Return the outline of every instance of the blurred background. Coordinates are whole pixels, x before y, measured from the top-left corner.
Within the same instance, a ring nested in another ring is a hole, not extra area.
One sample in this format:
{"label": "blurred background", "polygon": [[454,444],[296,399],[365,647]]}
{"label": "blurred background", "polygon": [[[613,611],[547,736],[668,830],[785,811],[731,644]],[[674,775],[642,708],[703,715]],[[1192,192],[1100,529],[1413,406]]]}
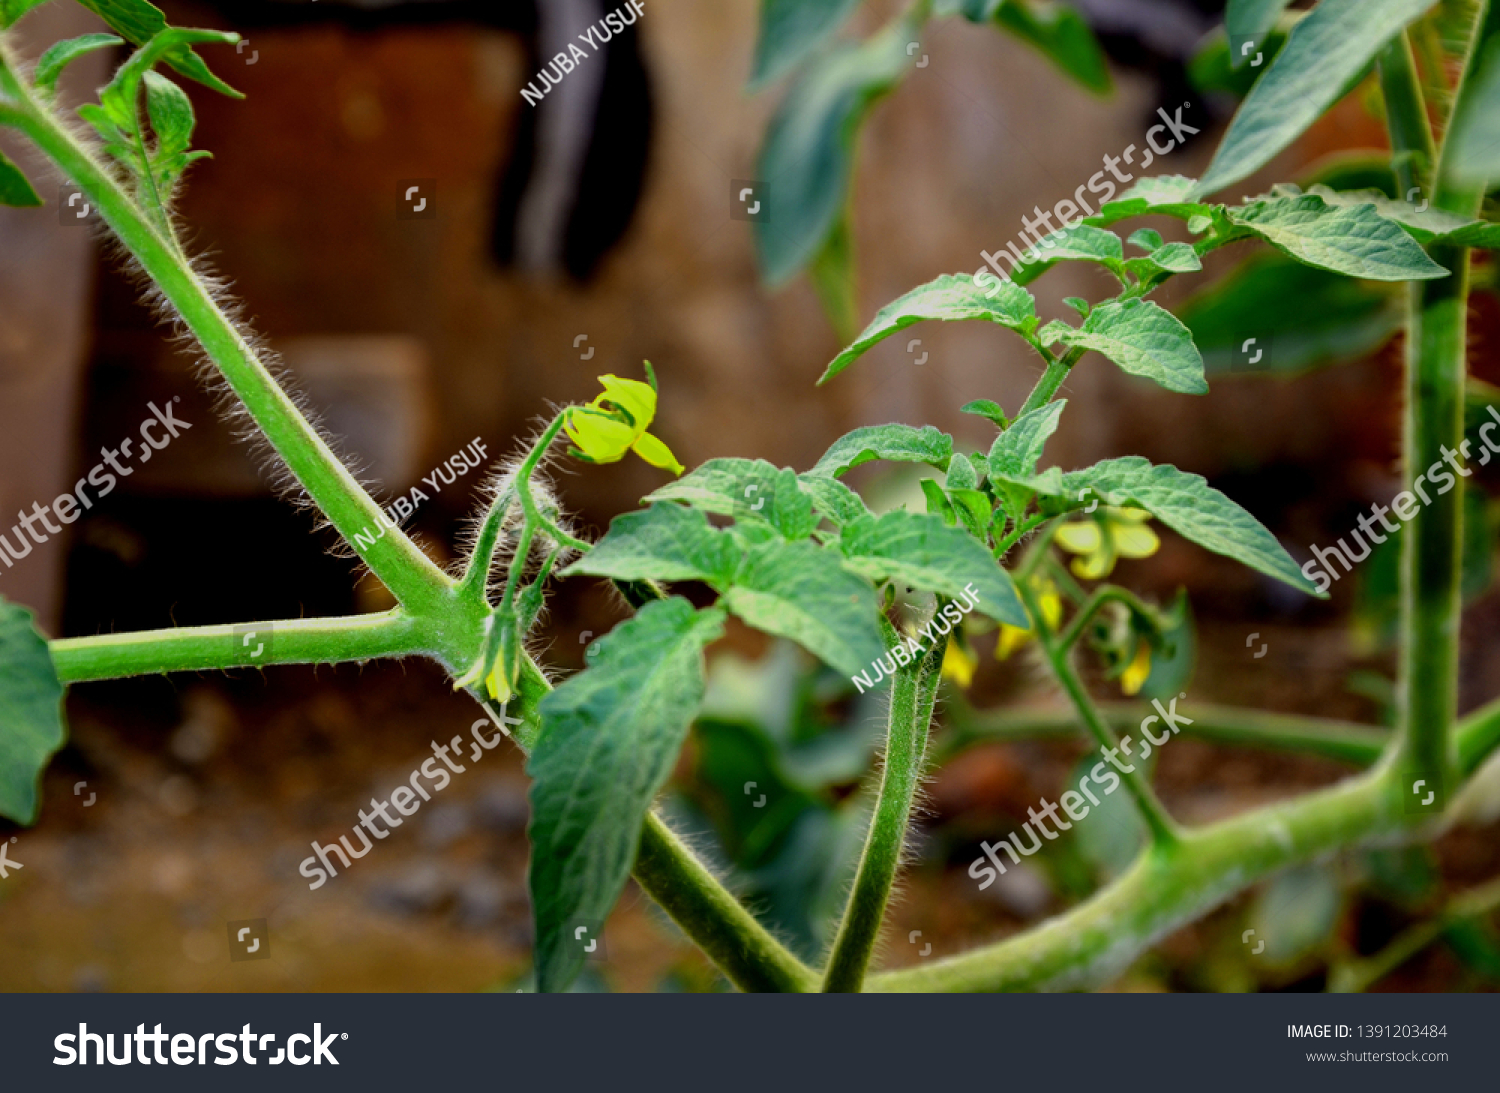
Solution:
{"label": "blurred background", "polygon": [[[749,93],[758,21],[755,0],[646,0],[642,16],[533,108],[520,95],[569,28],[604,16],[584,0],[164,4],[172,23],[236,30],[247,40],[207,58],[244,102],[188,85],[209,159],[194,167],[179,205],[193,252],[205,255],[384,504],[394,502],[478,438],[494,460],[512,452],[553,404],[591,399],[604,372],[637,378],[651,359],[663,390],[654,432],[688,465],[728,455],[806,468],[844,431],[884,421],[937,424],[969,451],[988,446],[993,427],[957,409],[974,398],[1018,406],[1041,368],[1019,339],[987,324],[927,324],[883,343],[830,386],[813,385],[843,341],[806,275],[767,288],[738,192],[761,171],[759,151],[787,81]],[[48,772],[39,824],[0,832],[25,868],[0,883],[0,990],[479,990],[523,987],[529,972],[525,773],[513,748],[487,754],[388,843],[315,892],[296,872],[312,840],[327,844],[476,714],[432,665],[417,662],[147,679],[74,688],[68,702],[71,741]],[[216,398],[52,179],[46,209],[0,211],[0,514],[58,495],[169,399],[191,429],[0,582],[54,636],[384,610],[390,597],[271,488],[264,466],[215,409]],[[1017,37],[958,18],[932,22],[899,89],[872,108],[860,132],[848,216],[858,325],[903,292],[1016,239],[1035,206],[1050,208],[1145,135],[1161,106],[1200,129],[1148,173],[1198,175],[1242,92],[1211,0],[1078,0],[1108,60],[1108,93],[1082,86]],[[1249,256],[1242,246],[1160,293],[1193,327],[1212,369],[1210,396],[1173,396],[1089,357],[1066,385],[1070,408],[1046,458],[1066,468],[1131,453],[1204,475],[1269,526],[1300,562],[1397,489],[1401,351],[1393,294],[1368,285],[1332,284],[1260,257],[1233,308],[1212,286]],[[739,628],[712,652],[711,696],[663,807],[802,954],[821,951],[860,845],[882,704],[790,648]],[[884,949],[887,965],[913,964],[1000,937],[1080,900],[1128,861],[1138,836],[1127,814],[1061,839],[981,893],[965,873],[981,839],[999,839],[1072,780],[1085,748],[1062,733],[1012,741],[1016,724],[1063,708],[1025,653],[999,662],[986,634],[973,686],[945,695],[923,807]],[[1318,604],[1167,534],[1156,557],[1121,563],[1116,580],[1164,604],[1185,587],[1194,619],[1173,676],[1192,699],[1384,723],[1390,706],[1392,553]],[[1331,963],[1374,952],[1453,893],[1500,873],[1488,805],[1433,848],[1353,852],[1275,879],[1165,940],[1113,985],[1126,990],[1323,990]],[[1181,740],[1164,752],[1154,778],[1174,815],[1198,823],[1337,780],[1348,766]],[[608,927],[607,955],[582,982],[587,990],[719,990],[718,975],[632,884]],[[1500,599],[1490,592],[1491,509],[1483,470],[1474,481],[1463,708],[1500,693]],[[1358,89],[1252,187],[1358,170],[1383,140],[1370,95]],[[1491,989],[1500,979],[1500,950],[1478,926],[1402,965],[1380,989]],[[595,536],[663,478],[633,460],[560,473],[562,499]],[[566,672],[622,614],[603,589],[572,581],[552,599],[545,663]],[[434,558],[453,561],[487,476],[475,471],[431,491],[410,524]],[[84,9],[54,2],[23,21],[14,44],[26,54],[98,26]],[[1110,292],[1102,272],[1066,263],[1032,286],[1044,321],[1069,315],[1063,298]],[[1495,297],[1475,294],[1473,373],[1500,382]],[[270,959],[230,962],[226,923],[266,919]],[[885,505],[920,497],[914,479],[858,470],[850,480]],[[119,60],[103,52],[71,68],[64,95],[81,102]],[[869,36],[899,9],[874,2],[856,10],[843,33]],[[1233,352],[1252,335],[1270,348],[1254,367]],[[1270,948],[1252,957],[1240,936],[1257,923]],[[24,148],[0,135],[5,150],[43,178]]]}

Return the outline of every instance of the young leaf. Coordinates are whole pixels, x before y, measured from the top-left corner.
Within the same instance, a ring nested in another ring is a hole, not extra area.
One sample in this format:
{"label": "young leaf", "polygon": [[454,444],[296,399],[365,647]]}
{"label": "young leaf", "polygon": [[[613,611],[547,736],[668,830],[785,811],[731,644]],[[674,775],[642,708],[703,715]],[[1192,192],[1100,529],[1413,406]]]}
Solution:
{"label": "young leaf", "polygon": [[37,207],[44,203],[19,167],[0,152],[0,206],[21,207]]}
{"label": "young leaf", "polygon": [[788,94],[770,124],[758,161],[758,177],[767,184],[765,216],[753,224],[763,277],[769,285],[780,285],[811,261],[827,239],[846,203],[857,134],[862,120],[873,102],[891,89],[913,60],[905,47],[919,36],[911,21],[902,18],[859,45],[837,47],[817,59]]}
{"label": "young leaf", "polygon": [[707,512],[731,516],[737,521],[756,521],[769,524],[788,539],[805,539],[819,523],[812,510],[812,499],[800,488],[795,471],[777,468],[763,460],[721,458],[709,461],[698,468],[648,495],[647,501],[680,501]]}
{"label": "young leaf", "polygon": [[1142,228],[1132,234],[1127,238],[1127,243],[1149,253],[1160,249],[1164,244],[1162,236],[1154,230]]}
{"label": "young leaf", "polygon": [[1436,0],[1322,0],[1290,33],[1288,41],[1243,102],[1194,195],[1209,195],[1249,176],[1285,149],[1338,99],[1392,37],[1433,6]]}
{"label": "young leaf", "polygon": [[818,382],[822,384],[840,373],[871,347],[892,334],[918,322],[931,319],[951,321],[982,319],[1028,335],[1037,325],[1034,302],[1030,293],[1012,282],[996,280],[996,287],[987,291],[979,287],[968,274],[942,276],[909,292],[881,309],[860,336],[832,361]]}
{"label": "young leaf", "polygon": [[721,589],[729,584],[739,560],[733,541],[721,531],[710,526],[702,511],[662,502],[642,511],[621,514],[612,521],[608,534],[585,555],[562,572],[563,577],[584,574],[627,580],[701,580]]}
{"label": "young leaf", "polygon": [[974,465],[965,454],[955,454],[949,465],[944,485],[950,489],[977,489],[979,485],[979,475]]}
{"label": "young leaf", "polygon": [[758,36],[749,90],[759,90],[796,66],[825,43],[859,4],[859,0],[761,0]]}
{"label": "young leaf", "polygon": [[795,641],[846,676],[856,674],[884,653],[873,591],[867,582],[837,568],[836,554],[808,543],[773,540],[752,547],[747,553],[722,604],[753,627]]}
{"label": "young leaf", "polygon": [[1104,227],[1125,219],[1147,215],[1165,215],[1188,221],[1196,217],[1211,217],[1216,207],[1192,200],[1192,193],[1197,184],[1195,180],[1179,175],[1142,178],[1113,200],[1102,205],[1096,215],[1083,219],[1082,224]]}
{"label": "young leaf", "polygon": [[[1362,358],[1385,344],[1403,324],[1403,288],[1387,283],[1362,281],[1301,264],[1275,251],[1266,251],[1256,255],[1227,276],[1190,298],[1178,311],[1203,356],[1208,375],[1236,371],[1269,371],[1291,374],[1320,365]],[[1247,341],[1266,348],[1260,363],[1247,365]]]}
{"label": "young leaf", "polygon": [[1137,507],[1145,510],[1189,540],[1308,593],[1323,598],[1272,534],[1249,513],[1203,479],[1168,465],[1154,466],[1138,455],[1101,462],[1093,467],[1061,475],[1061,491],[1052,491],[1081,507],[1080,493],[1091,490],[1108,505]]}
{"label": "young leaf", "polygon": [[1101,353],[1127,373],[1151,379],[1172,392],[1197,394],[1208,393],[1202,359],[1186,327],[1177,319],[1152,301],[1134,299],[1108,301],[1095,309],[1079,329],[1055,321],[1038,333],[1043,345],[1059,341],[1071,347],[1081,347]]}
{"label": "young leaf", "polygon": [[1202,263],[1195,249],[1189,244],[1182,242],[1173,242],[1164,245],[1152,252],[1145,260],[1161,270],[1177,273],[1195,272],[1202,269]]}
{"label": "young leaf", "polygon": [[65,67],[74,60],[90,52],[123,44],[123,39],[110,34],[96,33],[58,42],[52,46],[41,56],[33,73],[33,81],[37,89],[47,95],[55,93],[57,83]]}
{"label": "young leaf", "polygon": [[1332,206],[1316,193],[1298,196],[1273,198],[1226,211],[1231,222],[1256,234],[1286,254],[1309,265],[1369,280],[1400,281],[1446,277],[1449,273],[1431,259],[1400,225],[1380,215],[1372,204]]}
{"label": "young leaf", "polygon": [[186,93],[173,82],[157,73],[148,71],[145,76],[147,107],[152,129],[157,138],[156,158],[177,156],[189,150],[195,120],[191,103]]}
{"label": "young leaf", "polygon": [[1009,421],[1002,406],[990,400],[981,399],[969,402],[960,408],[960,412],[985,417],[1002,430],[1008,427]]}
{"label": "young leaf", "polygon": [[951,501],[956,515],[976,542],[989,546],[989,529],[994,517],[995,502],[982,490],[950,486],[946,491]]}
{"label": "young leaf", "polygon": [[850,469],[875,460],[928,463],[941,471],[947,467],[953,456],[953,438],[930,425],[919,428],[901,424],[862,427],[854,430],[835,442],[806,475],[838,477]]}
{"label": "young leaf", "polygon": [[[168,27],[164,13],[146,0],[78,0],[81,4],[97,15],[118,34],[137,46],[144,46]],[[165,50],[161,58],[179,73],[229,97],[243,98],[242,94],[213,75],[202,60],[191,49],[192,41],[216,41],[233,44],[239,41],[239,35],[221,34],[216,38],[178,39]]]}
{"label": "young leaf", "polygon": [[1008,478],[1029,477],[1034,474],[1046,442],[1055,431],[1067,400],[1057,400],[1022,415],[996,439],[988,455],[988,462],[992,474]]}
{"label": "young leaf", "polygon": [[926,501],[928,513],[940,517],[947,527],[958,527],[958,515],[956,507],[941,485],[933,479],[922,479],[919,483]]}
{"label": "young leaf", "polygon": [[812,499],[815,509],[837,527],[841,527],[850,522],[871,513],[860,496],[835,478],[805,473],[798,476],[798,484]]}
{"label": "young leaf", "polygon": [[31,611],[0,599],[0,734],[0,816],[26,826],[35,821],[39,808],[39,787],[41,774],[51,756],[62,747],[65,731],[62,716],[63,687],[58,679],[45,638],[36,630]]}
{"label": "young leaf", "polygon": [[1086,222],[1080,222],[1047,235],[1024,252],[1025,262],[1013,271],[1012,278],[1016,285],[1026,285],[1037,279],[1060,261],[1086,261],[1101,265],[1119,277],[1123,271],[1123,245],[1117,234]]}
{"label": "young leaf", "polygon": [[696,612],[685,599],[652,602],[605,638],[593,665],[559,685],[539,706],[544,728],[527,766],[533,781],[530,797],[532,807],[530,885],[536,925],[536,962],[539,990],[564,991],[584,963],[585,946],[576,931],[581,926],[594,939],[621,892],[634,860],[646,814],[673,767],[704,692],[703,648],[722,634],[725,614],[717,608]]}
{"label": "young leaf", "polygon": [[889,580],[958,599],[969,585],[974,588],[980,614],[1023,628],[1030,625],[1011,578],[982,544],[963,531],[946,526],[939,516],[896,510],[845,528],[838,544],[848,568],[874,581]]}

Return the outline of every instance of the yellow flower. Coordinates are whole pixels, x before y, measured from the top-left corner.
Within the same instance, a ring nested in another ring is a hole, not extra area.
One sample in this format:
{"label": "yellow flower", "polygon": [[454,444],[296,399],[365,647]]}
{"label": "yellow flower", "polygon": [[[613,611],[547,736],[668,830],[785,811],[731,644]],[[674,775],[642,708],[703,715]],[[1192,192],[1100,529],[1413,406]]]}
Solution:
{"label": "yellow flower", "polygon": [[[1055,584],[1051,579],[1033,577],[1031,584],[1039,600],[1042,613],[1049,628],[1055,630],[1062,617],[1062,601]],[[1034,628],[1023,629],[1002,622],[996,652],[997,659],[1004,660],[1034,637]]]}
{"label": "yellow flower", "polygon": [[609,374],[598,377],[605,390],[587,406],[575,406],[568,409],[564,427],[578,454],[590,462],[603,464],[619,461],[630,450],[652,465],[682,475],[684,469],[664,442],[646,432],[655,417],[657,401],[654,373],[649,362],[645,362],[649,383],[626,379]]}
{"label": "yellow flower", "polygon": [[1141,640],[1137,644],[1135,658],[1119,679],[1123,694],[1130,696],[1137,695],[1151,673],[1151,653],[1149,641]]}
{"label": "yellow flower", "polygon": [[1071,563],[1072,572],[1084,580],[1101,580],[1111,573],[1118,557],[1137,559],[1152,556],[1159,548],[1160,542],[1153,530],[1144,525],[1150,514],[1142,510],[1131,508],[1108,508],[1092,519],[1061,525],[1054,540],[1066,551],[1080,556]]}
{"label": "yellow flower", "polygon": [[970,686],[978,663],[978,656],[956,633],[946,647],[944,659],[941,668],[942,677],[953,680],[959,687],[965,689]]}

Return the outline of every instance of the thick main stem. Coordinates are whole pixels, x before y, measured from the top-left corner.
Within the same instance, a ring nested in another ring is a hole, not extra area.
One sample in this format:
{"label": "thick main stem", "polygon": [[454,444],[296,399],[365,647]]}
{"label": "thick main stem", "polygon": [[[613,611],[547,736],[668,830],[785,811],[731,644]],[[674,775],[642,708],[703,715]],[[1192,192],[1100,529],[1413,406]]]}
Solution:
{"label": "thick main stem", "polygon": [[862,987],[902,855],[913,798],[921,776],[943,653],[946,647],[946,642],[898,672],[892,686],[888,719],[887,745],[880,789],[850,897],[834,943],[822,986],[826,992],[858,992]]}
{"label": "thick main stem", "polygon": [[[43,105],[17,84],[16,90],[24,97],[16,124],[78,186],[174,308],[302,486],[343,537],[352,544],[357,534],[373,535],[383,527],[382,510],[353,477],[270,374],[244,336],[215,301],[209,289],[110,174]],[[437,614],[448,601],[452,581],[398,529],[390,529],[362,553],[363,560],[404,606],[421,614]]]}

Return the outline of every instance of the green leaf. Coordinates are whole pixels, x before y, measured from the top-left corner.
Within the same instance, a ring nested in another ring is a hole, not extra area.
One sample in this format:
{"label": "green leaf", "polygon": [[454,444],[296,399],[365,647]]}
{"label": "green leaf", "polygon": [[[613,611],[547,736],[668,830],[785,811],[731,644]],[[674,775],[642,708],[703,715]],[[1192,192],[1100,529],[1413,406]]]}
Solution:
{"label": "green leaf", "polygon": [[758,161],[758,176],[767,186],[765,215],[753,224],[763,278],[772,286],[781,285],[812,260],[826,242],[846,204],[858,130],[872,103],[892,89],[911,62],[905,46],[919,36],[912,22],[902,18],[859,45],[837,46],[811,64],[788,94],[770,124]]}
{"label": "green leaf", "polygon": [[1372,204],[1333,206],[1314,193],[1293,197],[1271,198],[1226,211],[1231,222],[1261,237],[1286,254],[1309,265],[1370,280],[1401,281],[1446,277],[1449,273],[1431,259],[1400,225],[1380,215]]}
{"label": "green leaf", "polygon": [[186,152],[190,145],[195,122],[192,104],[186,93],[173,82],[157,73],[148,71],[145,76],[147,107],[152,129],[157,138],[156,156],[171,156]]}
{"label": "green leaf", "polygon": [[838,220],[808,269],[809,278],[838,337],[845,342],[852,340],[858,327],[858,302],[852,238],[847,211]]}
{"label": "green leaf", "polygon": [[[1404,289],[1387,283],[1361,281],[1301,264],[1273,250],[1258,254],[1233,272],[1187,300],[1178,312],[1203,356],[1208,375],[1251,370],[1293,374],[1316,366],[1362,358],[1385,344],[1404,322]],[[1268,349],[1261,364],[1248,367],[1242,347],[1252,337]]]}
{"label": "green leaf", "polygon": [[955,506],[942,487],[936,480],[923,478],[918,482],[927,504],[927,513],[941,517],[946,526],[955,528],[958,524],[958,514]]}
{"label": "green leaf", "polygon": [[1212,215],[1217,207],[1192,200],[1192,193],[1197,185],[1196,180],[1179,175],[1142,178],[1114,199],[1102,205],[1095,216],[1085,218],[1082,224],[1105,227],[1122,220],[1145,215],[1166,215],[1187,221],[1195,217]]}
{"label": "green leaf", "polygon": [[29,825],[35,821],[39,808],[40,777],[51,756],[62,747],[65,736],[62,705],[63,692],[45,638],[37,631],[31,611],[0,598],[0,688],[0,815],[18,824]]}
{"label": "green leaf", "polygon": [[[1281,15],[1290,4],[1290,0],[1228,0],[1224,21],[1225,28],[1231,39],[1253,38],[1259,47],[1276,25]],[[1252,62],[1254,53],[1242,49],[1232,52],[1230,60],[1232,67],[1237,68]]]}
{"label": "green leaf", "polygon": [[1025,262],[1013,270],[1011,277],[1016,285],[1026,285],[1037,279],[1060,261],[1084,261],[1102,265],[1117,276],[1123,274],[1123,243],[1116,234],[1087,222],[1080,222],[1047,235],[1024,252]]}
{"label": "green leaf", "polygon": [[1111,300],[1093,310],[1079,329],[1055,321],[1038,333],[1043,345],[1060,342],[1071,347],[1081,347],[1101,353],[1127,373],[1151,379],[1173,392],[1199,394],[1207,393],[1202,359],[1187,328],[1175,317],[1150,300]]}
{"label": "green leaf", "polygon": [[1331,943],[1342,907],[1342,897],[1336,878],[1328,867],[1323,865],[1305,865],[1293,869],[1274,879],[1252,904],[1246,923],[1257,932],[1250,942],[1265,941],[1262,959],[1273,965],[1289,965],[1324,948]]}
{"label": "green leaf", "polygon": [[737,521],[750,521],[768,524],[789,539],[805,539],[819,523],[812,512],[812,499],[799,485],[797,474],[789,469],[779,469],[764,460],[721,458],[712,460],[648,495],[646,501],[680,501],[707,512],[731,516]]}
{"label": "green leaf", "polygon": [[901,424],[862,427],[854,430],[835,442],[806,475],[838,478],[849,469],[876,460],[927,463],[940,470],[947,467],[953,456],[953,438],[930,425],[919,428]]}
{"label": "green leaf", "polygon": [[15,24],[21,17],[34,8],[46,2],[46,0],[0,0],[0,30]]}
{"label": "green leaf", "polygon": [[584,574],[626,580],[700,580],[720,588],[727,586],[738,563],[738,553],[731,538],[710,525],[703,511],[663,502],[643,511],[622,514],[612,521],[608,534],[585,555],[562,572],[562,577]]}
{"label": "green leaf", "polygon": [[832,361],[818,382],[825,383],[845,369],[870,348],[892,334],[923,320],[987,320],[1028,335],[1037,324],[1034,301],[1030,293],[1013,283],[990,276],[996,286],[986,291],[968,274],[942,276],[909,292],[881,309],[862,333]]}
{"label": "green leaf", "polygon": [[1480,63],[1463,90],[1445,149],[1445,167],[1455,178],[1471,185],[1484,186],[1500,178],[1500,35],[1483,44]]}
{"label": "green leaf", "polygon": [[811,496],[814,508],[836,526],[840,527],[863,516],[869,515],[870,511],[858,494],[835,478],[805,473],[798,476],[798,485]]}
{"label": "green leaf", "polygon": [[1292,29],[1286,44],[1245,99],[1194,194],[1209,195],[1245,178],[1281,153],[1338,99],[1392,37],[1433,6],[1435,0],[1324,0]]}
{"label": "green leaf", "polygon": [[[147,0],[78,0],[82,5],[97,15],[118,34],[137,46],[144,46],[168,27],[164,14]],[[192,32],[206,35],[219,34],[215,37],[179,39],[160,55],[164,61],[181,74],[230,97],[243,98],[242,94],[213,75],[201,59],[192,51],[190,42],[215,41],[235,45],[239,40],[239,35],[214,32]]]}
{"label": "green leaf", "polygon": [[969,402],[960,408],[960,412],[985,417],[1001,429],[1008,428],[1009,421],[1002,406],[990,400],[982,399]]}
{"label": "green leaf", "polygon": [[58,42],[52,46],[41,56],[33,73],[33,81],[37,89],[48,95],[55,93],[57,82],[66,66],[74,60],[90,52],[123,44],[123,39],[111,34],[94,33]]}
{"label": "green leaf", "polygon": [[979,475],[974,465],[966,455],[961,453],[955,455],[949,464],[944,485],[951,489],[977,489],[979,485]]}
{"label": "green leaf", "polygon": [[1127,243],[1149,253],[1160,249],[1164,244],[1162,236],[1154,230],[1144,228],[1135,232],[1127,239]]}
{"label": "green leaf", "polygon": [[859,0],[761,0],[758,36],[749,90],[759,90],[793,68],[824,45],[859,4]]}
{"label": "green leaf", "polygon": [[0,206],[24,208],[42,206],[43,202],[19,167],[0,152]]}
{"label": "green leaf", "polygon": [[1167,465],[1154,466],[1138,455],[1104,461],[1092,467],[1061,475],[1061,490],[1050,490],[1081,508],[1080,493],[1092,489],[1106,505],[1143,508],[1182,536],[1215,553],[1230,557],[1253,569],[1324,599],[1272,534],[1250,514],[1219,491],[1209,486],[1204,478]]}
{"label": "green leaf", "polygon": [[846,527],[838,543],[848,568],[874,581],[892,580],[917,588],[958,599],[969,585],[975,589],[980,614],[1024,628],[1031,624],[1010,577],[985,547],[965,532],[947,526],[939,516],[897,510]]}
{"label": "green leaf", "polygon": [[995,440],[988,455],[988,461],[992,474],[1008,478],[1033,476],[1046,442],[1056,430],[1067,399],[1054,401],[1022,415]]}
{"label": "green leaf", "polygon": [[884,653],[873,591],[868,583],[835,565],[836,554],[808,543],[773,540],[752,547],[745,555],[730,591],[723,597],[722,604],[754,628],[795,641],[845,675],[855,675]]}
{"label": "green leaf", "polygon": [[704,692],[703,648],[722,634],[725,614],[716,608],[697,612],[685,599],[652,602],[605,638],[593,665],[564,682],[540,703],[544,729],[527,766],[534,783],[529,794],[532,807],[530,885],[536,925],[536,963],[540,990],[564,991],[584,964],[584,942],[574,931],[582,925],[594,939],[621,891],[633,863],[648,809],[672,770]]}
{"label": "green leaf", "polygon": [[1084,87],[1099,95],[1106,95],[1112,87],[1105,56],[1087,22],[1072,5],[1046,0],[962,0],[960,7],[966,17],[975,22],[994,22],[1036,49]]}
{"label": "green leaf", "polygon": [[[1423,247],[1435,243],[1500,250],[1500,225],[1460,216],[1431,207],[1425,200],[1418,204],[1392,199],[1377,190],[1337,191],[1315,184],[1308,192],[1318,195],[1329,205],[1344,207],[1373,206],[1378,214],[1401,225]],[[1275,190],[1296,197],[1296,187],[1280,186]]]}
{"label": "green leaf", "polygon": [[1173,242],[1165,244],[1140,261],[1145,261],[1162,270],[1177,273],[1195,272],[1202,269],[1202,263],[1196,251],[1190,244],[1182,242]]}
{"label": "green leaf", "polygon": [[990,545],[989,530],[995,514],[995,501],[982,490],[957,487],[951,487],[946,491],[952,502],[955,514],[974,540],[986,546]]}

